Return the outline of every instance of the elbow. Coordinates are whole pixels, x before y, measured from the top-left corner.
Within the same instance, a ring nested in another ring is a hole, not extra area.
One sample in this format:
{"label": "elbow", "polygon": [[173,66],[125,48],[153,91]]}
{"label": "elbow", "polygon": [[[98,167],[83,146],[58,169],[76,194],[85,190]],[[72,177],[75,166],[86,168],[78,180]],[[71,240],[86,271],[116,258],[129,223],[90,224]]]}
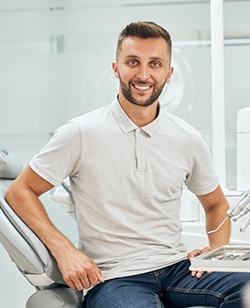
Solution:
{"label": "elbow", "polygon": [[14,190],[12,188],[12,183],[11,185],[6,191],[4,197],[6,201],[10,204],[11,204],[11,202],[14,197]]}
{"label": "elbow", "polygon": [[11,205],[15,204],[16,201],[19,200],[18,194],[18,190],[15,184],[15,180],[8,188],[5,193],[4,197],[8,204]]}

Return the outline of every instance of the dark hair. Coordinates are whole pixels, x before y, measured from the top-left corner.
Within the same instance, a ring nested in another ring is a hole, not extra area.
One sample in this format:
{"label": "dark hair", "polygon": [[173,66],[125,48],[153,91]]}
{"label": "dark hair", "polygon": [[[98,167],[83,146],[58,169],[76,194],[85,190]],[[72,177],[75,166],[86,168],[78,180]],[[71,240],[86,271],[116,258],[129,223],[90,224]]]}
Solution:
{"label": "dark hair", "polygon": [[167,30],[155,23],[150,21],[144,21],[142,22],[133,22],[128,25],[123,29],[118,38],[116,54],[117,56],[120,49],[121,44],[124,38],[131,36],[133,36],[145,39],[150,38],[163,38],[166,42],[169,48],[170,54],[171,57],[172,49],[172,43],[170,35]]}

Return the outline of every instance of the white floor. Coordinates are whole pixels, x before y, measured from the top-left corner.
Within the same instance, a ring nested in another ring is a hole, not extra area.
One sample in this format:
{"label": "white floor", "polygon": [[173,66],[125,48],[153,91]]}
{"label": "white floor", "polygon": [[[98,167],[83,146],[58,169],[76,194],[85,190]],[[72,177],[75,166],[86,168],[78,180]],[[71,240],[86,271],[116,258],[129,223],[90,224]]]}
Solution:
{"label": "white floor", "polygon": [[35,290],[26,280],[19,271],[6,252],[2,245],[0,243],[0,308],[25,308],[25,304],[28,298]]}

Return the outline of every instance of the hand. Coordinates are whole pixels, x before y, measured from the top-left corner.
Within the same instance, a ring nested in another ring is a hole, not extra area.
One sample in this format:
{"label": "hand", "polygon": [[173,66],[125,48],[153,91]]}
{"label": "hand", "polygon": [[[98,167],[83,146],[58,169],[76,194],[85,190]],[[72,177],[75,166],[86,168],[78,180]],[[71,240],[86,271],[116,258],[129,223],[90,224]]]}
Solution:
{"label": "hand", "polygon": [[[200,250],[198,249],[196,249],[188,253],[188,258],[190,261],[190,259],[198,256],[204,253],[212,250],[212,248],[208,246],[209,247],[206,247]],[[201,278],[205,272],[203,271],[192,271],[191,275],[194,277]],[[210,274],[212,272],[210,271],[206,272]]]}
{"label": "hand", "polygon": [[64,280],[68,285],[72,289],[76,289],[81,292],[85,287],[87,289],[99,283],[103,283],[104,281],[102,274],[100,270],[96,265],[93,260],[86,256],[79,250],[74,247],[62,252],[58,255],[56,259],[60,270],[63,276]]}

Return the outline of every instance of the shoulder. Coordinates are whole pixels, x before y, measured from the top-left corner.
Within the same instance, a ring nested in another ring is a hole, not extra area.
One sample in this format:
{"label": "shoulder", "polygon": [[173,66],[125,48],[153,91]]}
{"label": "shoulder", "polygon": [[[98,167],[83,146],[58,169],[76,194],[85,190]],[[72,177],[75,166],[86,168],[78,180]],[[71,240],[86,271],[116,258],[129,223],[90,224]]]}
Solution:
{"label": "shoulder", "polygon": [[168,129],[176,133],[176,134],[180,134],[185,136],[189,136],[196,137],[200,138],[201,136],[197,129],[195,129],[192,125],[188,123],[184,120],[167,112],[166,110],[162,110],[162,114],[164,125],[166,125]]}
{"label": "shoulder", "polygon": [[75,140],[80,137],[83,132],[88,130],[92,128],[98,128],[98,124],[101,127],[103,123],[107,122],[110,112],[109,104],[103,107],[95,110],[94,110],[71,119],[69,121],[57,128],[52,138],[61,139],[71,141]]}
{"label": "shoulder", "polygon": [[100,123],[105,122],[108,120],[112,113],[111,110],[111,104],[107,105],[106,105],[101,108],[91,111],[73,119],[69,122],[72,125],[78,125],[79,128],[82,128],[94,125],[97,125],[99,121]]}

